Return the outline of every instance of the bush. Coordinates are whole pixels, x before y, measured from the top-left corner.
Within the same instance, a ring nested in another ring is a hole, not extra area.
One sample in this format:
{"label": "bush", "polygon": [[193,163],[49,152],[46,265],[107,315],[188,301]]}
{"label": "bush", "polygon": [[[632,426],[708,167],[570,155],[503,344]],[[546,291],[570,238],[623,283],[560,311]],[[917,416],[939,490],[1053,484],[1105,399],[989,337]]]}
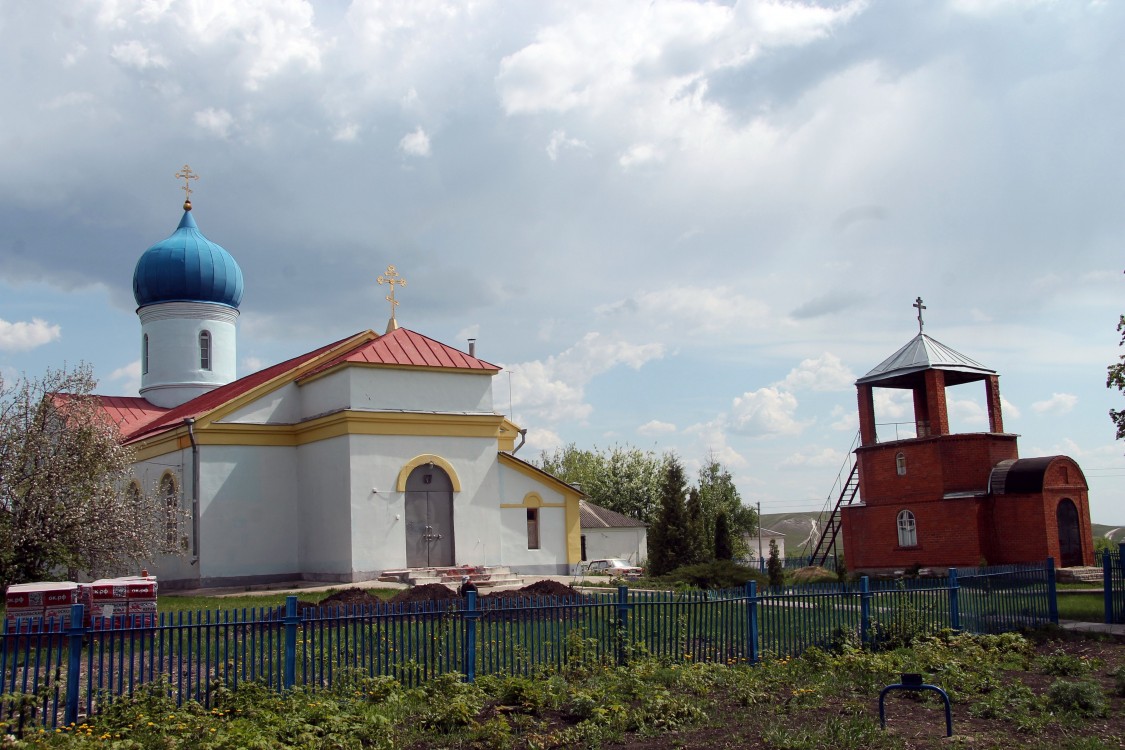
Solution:
{"label": "bush", "polygon": [[1075,682],[1063,680],[1058,680],[1048,688],[1047,695],[1048,703],[1053,707],[1084,716],[1105,716],[1107,708],[1105,697],[1097,684],[1087,680]]}
{"label": "bush", "polygon": [[680,567],[663,577],[663,580],[676,584],[681,584],[705,590],[727,589],[740,587],[750,580],[757,581],[760,585],[765,583],[764,577],[753,569],[728,561],[722,560]]}
{"label": "bush", "polygon": [[792,583],[801,583],[805,584],[814,583],[837,582],[837,574],[822,567],[816,566],[807,566],[794,571],[790,575],[790,579]]}

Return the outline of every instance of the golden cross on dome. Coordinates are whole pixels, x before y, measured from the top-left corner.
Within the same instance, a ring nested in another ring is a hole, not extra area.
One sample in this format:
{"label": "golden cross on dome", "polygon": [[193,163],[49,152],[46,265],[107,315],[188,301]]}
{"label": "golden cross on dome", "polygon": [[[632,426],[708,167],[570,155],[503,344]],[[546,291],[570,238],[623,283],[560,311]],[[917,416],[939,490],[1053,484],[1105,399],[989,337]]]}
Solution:
{"label": "golden cross on dome", "polygon": [[404,278],[400,278],[394,265],[388,265],[384,275],[380,275],[377,279],[378,285],[389,284],[391,293],[384,298],[391,303],[391,315],[387,329],[388,333],[398,328],[396,317],[396,307],[400,304],[395,297],[395,286],[405,287],[407,282]]}
{"label": "golden cross on dome", "polygon": [[185,164],[181,170],[174,175],[175,178],[184,180],[185,184],[181,189],[185,191],[185,196],[184,211],[191,211],[190,194],[193,192],[190,187],[190,180],[194,179],[198,180],[199,176],[191,171],[189,165]]}
{"label": "golden cross on dome", "polygon": [[922,299],[919,295],[913,305],[918,311],[917,316],[919,327],[919,332],[921,333],[923,329],[923,322],[922,311],[928,308],[923,303]]}

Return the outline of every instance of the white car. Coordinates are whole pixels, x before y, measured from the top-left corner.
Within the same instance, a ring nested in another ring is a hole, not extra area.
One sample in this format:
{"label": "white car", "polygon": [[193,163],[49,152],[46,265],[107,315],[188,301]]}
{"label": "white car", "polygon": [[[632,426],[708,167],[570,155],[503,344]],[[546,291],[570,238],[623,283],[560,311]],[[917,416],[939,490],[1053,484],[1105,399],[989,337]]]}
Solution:
{"label": "white car", "polygon": [[643,573],[643,568],[631,565],[627,561],[617,558],[610,558],[587,561],[580,568],[580,573],[587,575],[605,575],[617,578],[623,578],[631,580],[640,578]]}

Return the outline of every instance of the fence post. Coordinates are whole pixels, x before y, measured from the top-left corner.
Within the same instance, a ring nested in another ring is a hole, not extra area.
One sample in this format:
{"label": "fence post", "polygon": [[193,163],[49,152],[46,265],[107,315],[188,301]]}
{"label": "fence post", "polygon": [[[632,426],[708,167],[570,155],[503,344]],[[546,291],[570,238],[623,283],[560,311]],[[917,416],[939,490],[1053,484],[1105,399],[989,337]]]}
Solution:
{"label": "fence post", "polygon": [[465,624],[465,634],[466,642],[463,651],[463,672],[466,682],[471,683],[475,682],[475,673],[477,626],[477,620],[480,615],[477,605],[478,592],[470,590],[467,594],[467,604],[464,612]]}
{"label": "fence post", "polygon": [[284,624],[284,689],[291,689],[295,683],[296,639],[299,620],[297,613],[297,598],[294,594],[286,597]]}
{"label": "fence post", "polygon": [[757,663],[759,659],[759,632],[757,602],[757,581],[751,580],[745,583],[745,593],[748,601],[747,614],[748,618],[749,658],[751,664]]}
{"label": "fence post", "polygon": [[617,660],[619,665],[624,665],[626,661],[625,643],[628,621],[628,613],[631,606],[628,602],[628,586],[618,586],[618,602],[617,606],[618,614],[618,619],[616,636],[617,648]]}
{"label": "fence post", "polygon": [[957,570],[955,567],[949,569],[949,596],[950,618],[950,628],[956,632],[961,631],[959,605],[959,583]]}
{"label": "fence post", "polygon": [[77,723],[79,700],[79,692],[82,646],[83,638],[85,634],[84,619],[84,604],[71,604],[68,650],[68,665],[64,722],[68,726]]}
{"label": "fence post", "polygon": [[862,576],[860,580],[860,637],[861,643],[868,644],[870,620],[870,612],[872,595],[870,591],[869,579],[868,576]]}
{"label": "fence post", "polygon": [[1113,592],[1112,557],[1108,549],[1102,553],[1103,580],[1103,590],[1104,624],[1113,624],[1114,619]]}
{"label": "fence post", "polygon": [[[1122,621],[1125,611],[1122,611],[1122,600],[1125,593],[1122,589],[1125,584],[1125,543],[1119,543],[1118,548],[1118,552],[1116,561],[1117,565],[1116,575],[1111,578],[1112,603],[1111,607],[1113,618],[1115,623]],[[1114,585],[1113,578],[1115,578],[1116,588]]]}
{"label": "fence post", "polygon": [[1057,601],[1056,576],[1054,558],[1049,556],[1045,564],[1047,573],[1049,618],[1051,623],[1055,625],[1059,625],[1059,619]]}

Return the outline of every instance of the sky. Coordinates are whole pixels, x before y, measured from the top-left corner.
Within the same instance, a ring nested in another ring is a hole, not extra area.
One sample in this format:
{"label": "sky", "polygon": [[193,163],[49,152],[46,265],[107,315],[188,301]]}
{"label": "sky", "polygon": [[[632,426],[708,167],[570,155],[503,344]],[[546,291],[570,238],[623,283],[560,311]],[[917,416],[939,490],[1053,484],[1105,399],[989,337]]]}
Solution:
{"label": "sky", "polygon": [[[914,300],[923,297],[925,333],[999,373],[1006,430],[1020,435],[1020,456],[1069,454],[1085,469],[1094,522],[1125,526],[1125,449],[1106,413],[1125,397],[1105,387],[1106,367],[1121,355],[1116,325],[1124,303],[1125,3],[1075,0],[741,0],[730,2],[345,0],[64,0],[0,3],[0,372],[7,380],[82,361],[93,364],[102,394],[137,395],[141,334],[130,283],[138,257],[177,227],[184,195],[174,173],[190,164],[193,214],[202,232],[236,257],[246,279],[239,326],[240,376],[364,329],[384,330],[391,308],[375,279],[393,264],[408,286],[397,291],[399,324],[464,350],[475,337],[478,356],[505,368],[494,380],[495,407],[528,429],[522,459],[572,442],[588,449],[624,445],[677,454],[692,474],[711,456],[731,471],[743,499],[769,513],[818,510],[828,499],[858,431],[855,382],[919,332]],[[983,384],[949,389],[954,430],[987,431]],[[901,393],[878,391],[878,422],[910,422],[911,408]]]}

